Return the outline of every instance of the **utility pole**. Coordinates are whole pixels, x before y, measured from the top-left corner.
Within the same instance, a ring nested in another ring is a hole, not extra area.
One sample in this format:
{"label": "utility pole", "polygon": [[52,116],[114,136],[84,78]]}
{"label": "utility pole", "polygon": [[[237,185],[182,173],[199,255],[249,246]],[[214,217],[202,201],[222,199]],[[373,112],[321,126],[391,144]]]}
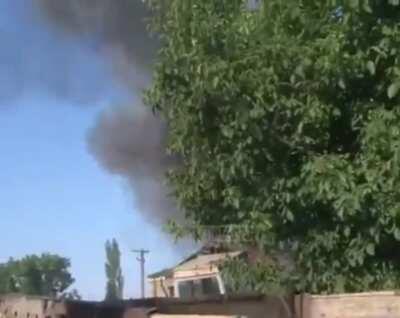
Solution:
{"label": "utility pole", "polygon": [[140,264],[141,280],[141,297],[144,298],[145,298],[145,254],[149,253],[149,251],[147,250],[141,249],[139,250],[132,250],[132,252],[139,254],[139,257],[137,257],[137,262],[138,260]]}

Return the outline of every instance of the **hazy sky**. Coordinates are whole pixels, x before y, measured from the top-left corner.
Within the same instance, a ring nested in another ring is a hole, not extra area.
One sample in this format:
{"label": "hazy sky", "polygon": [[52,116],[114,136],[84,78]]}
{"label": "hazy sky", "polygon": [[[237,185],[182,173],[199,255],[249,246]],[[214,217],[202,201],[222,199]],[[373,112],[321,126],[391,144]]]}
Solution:
{"label": "hazy sky", "polygon": [[102,110],[125,99],[122,89],[112,82],[107,62],[93,55],[87,43],[61,36],[36,17],[33,0],[0,0],[0,208],[0,223],[1,229],[0,262],[12,257],[21,257],[27,254],[47,252],[57,253],[70,258],[77,288],[84,297],[90,299],[102,299],[105,287],[104,262],[104,244],[106,239],[117,238],[121,245],[127,297],[139,296],[139,266],[130,249],[143,247],[151,250],[147,265],[148,272],[158,270],[179,260],[181,256],[160,230],[145,223],[135,209],[134,200],[121,179],[105,173],[88,152],[86,140],[87,133]]}

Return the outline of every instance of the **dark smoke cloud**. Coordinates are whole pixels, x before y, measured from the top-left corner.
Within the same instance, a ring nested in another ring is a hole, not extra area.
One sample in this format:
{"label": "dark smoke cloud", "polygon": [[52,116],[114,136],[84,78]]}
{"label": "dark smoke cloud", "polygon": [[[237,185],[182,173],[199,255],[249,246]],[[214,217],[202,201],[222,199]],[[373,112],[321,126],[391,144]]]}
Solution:
{"label": "dark smoke cloud", "polygon": [[151,37],[147,27],[150,13],[142,0],[38,0],[43,15],[63,30],[92,42],[93,48],[100,54],[109,58],[112,62],[118,76],[122,76],[123,83],[142,88],[150,79],[150,68],[157,49],[157,42],[155,37]]}
{"label": "dark smoke cloud", "polygon": [[0,105],[6,106],[15,100],[29,94],[50,95],[61,99],[84,104],[95,103],[105,96],[111,94],[112,89],[105,79],[110,77],[111,71],[99,54],[95,56],[90,54],[91,49],[86,45],[82,45],[82,42],[67,36],[60,37],[59,33],[49,29],[40,16],[40,12],[33,1],[17,0],[10,1],[0,1],[0,42],[2,43],[0,51]]}
{"label": "dark smoke cloud", "polygon": [[167,169],[174,161],[166,155],[165,146],[166,126],[148,110],[143,105],[140,99],[143,89],[150,83],[152,62],[158,45],[156,40],[148,35],[147,28],[147,19],[150,14],[141,0],[39,0],[40,7],[43,15],[65,33],[81,38],[96,39],[94,48],[99,55],[108,59],[113,67],[117,79],[132,91],[132,100],[128,106],[111,108],[102,114],[88,136],[89,149],[102,166],[112,173],[123,177],[134,191],[137,205],[145,219],[153,223],[161,224],[171,217],[181,219],[181,215],[169,195],[164,178]]}
{"label": "dark smoke cloud", "polygon": [[155,117],[142,107],[113,107],[101,115],[95,126],[89,133],[88,137],[90,150],[104,167],[113,174],[123,176],[134,190],[137,204],[146,219],[153,224],[162,224],[170,218],[180,218],[181,216],[168,192],[164,178],[167,168],[172,166],[176,161],[165,154],[165,143],[166,127]]}
{"label": "dark smoke cloud", "polygon": [[[115,107],[102,113],[99,118],[95,127],[91,132],[89,140],[93,147],[94,153],[99,156],[104,164],[111,172],[124,175],[135,171],[135,174],[140,177],[145,177],[153,174],[158,175],[163,171],[168,159],[164,152],[165,140],[164,141],[165,128],[156,117],[149,115],[147,111],[142,108],[136,107]],[[151,167],[149,165],[156,157],[157,159]],[[97,141],[97,135],[102,137]],[[102,132],[115,132],[105,134]]]}

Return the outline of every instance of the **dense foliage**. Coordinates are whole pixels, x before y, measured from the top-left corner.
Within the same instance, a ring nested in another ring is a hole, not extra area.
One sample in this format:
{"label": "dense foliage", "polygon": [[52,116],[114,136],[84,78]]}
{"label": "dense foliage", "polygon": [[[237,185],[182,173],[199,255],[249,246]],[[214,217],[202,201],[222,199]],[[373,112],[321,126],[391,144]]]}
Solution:
{"label": "dense foliage", "polygon": [[312,292],[354,291],[400,287],[400,98],[400,8],[398,0],[263,0],[258,10],[250,10],[244,0],[152,0],[151,4],[159,13],[155,23],[163,44],[155,71],[154,84],[147,96],[147,103],[163,115],[169,126],[169,151],[182,157],[182,166],[174,169],[169,176],[179,203],[196,226],[240,224],[250,225],[258,242],[267,249],[281,246],[290,247],[295,266],[289,282],[298,290]]}
{"label": "dense foliage", "polygon": [[70,272],[69,273],[70,261],[67,259],[56,255],[48,254],[43,254],[39,256],[35,255],[27,256],[19,260],[10,259],[7,263],[0,264],[0,294],[7,293],[20,293],[32,295],[55,297],[61,297],[66,290],[74,281]]}
{"label": "dense foliage", "polygon": [[282,275],[277,267],[270,265],[266,266],[265,264],[258,263],[251,266],[244,260],[238,259],[240,260],[229,260],[223,264],[221,272],[227,294],[233,294],[238,292],[245,293],[251,293],[255,291],[267,294],[284,294],[288,291],[284,287],[285,281],[282,280]]}
{"label": "dense foliage", "polygon": [[112,241],[107,241],[105,245],[106,256],[106,260],[105,269],[107,280],[106,290],[106,294],[105,299],[108,301],[113,301],[123,299],[124,278],[123,278],[120,259],[121,255],[118,243],[114,238]]}

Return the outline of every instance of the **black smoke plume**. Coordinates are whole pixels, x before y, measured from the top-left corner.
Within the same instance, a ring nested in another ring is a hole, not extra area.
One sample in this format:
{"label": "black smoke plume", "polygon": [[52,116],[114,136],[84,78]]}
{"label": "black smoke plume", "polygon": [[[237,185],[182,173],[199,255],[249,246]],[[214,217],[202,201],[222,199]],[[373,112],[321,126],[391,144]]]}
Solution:
{"label": "black smoke plume", "polygon": [[148,32],[148,24],[150,17],[150,12],[142,0],[70,0],[66,1],[50,0],[37,0],[44,16],[62,30],[84,39],[87,43],[91,43],[92,49],[101,55],[107,56],[114,66],[118,76],[123,76],[122,80],[126,84],[141,88],[149,82],[151,66],[158,46],[157,39]]}
{"label": "black smoke plume", "polygon": [[99,162],[110,172],[125,178],[134,191],[138,205],[144,217],[150,222],[160,224],[171,218],[179,218],[180,214],[168,193],[164,178],[166,170],[171,164],[172,160],[166,155],[165,146],[166,127],[161,120],[143,106],[141,100],[142,90],[149,85],[151,77],[151,67],[158,45],[157,40],[148,33],[147,26],[150,14],[142,0],[39,0],[39,4],[42,14],[63,32],[69,33],[77,37],[91,40],[93,50],[98,54],[108,59],[115,71],[116,79],[125,85],[132,92],[132,99],[127,106],[115,106],[104,112],[88,135],[89,148]]}
{"label": "black smoke plume", "polygon": [[[0,1],[0,40],[2,44],[0,51],[0,107],[6,107],[17,100],[29,95],[44,95],[80,104],[96,104],[104,96],[109,95],[112,89],[109,84],[106,84],[106,79],[110,77],[108,68],[105,64],[100,55],[93,55],[93,59],[87,56],[92,56],[88,45],[80,45],[81,42],[72,40],[71,36],[62,36],[53,28],[49,28],[47,23],[41,17],[42,10],[38,10],[38,1],[13,0],[11,1]],[[52,1],[59,3],[69,1]]]}

